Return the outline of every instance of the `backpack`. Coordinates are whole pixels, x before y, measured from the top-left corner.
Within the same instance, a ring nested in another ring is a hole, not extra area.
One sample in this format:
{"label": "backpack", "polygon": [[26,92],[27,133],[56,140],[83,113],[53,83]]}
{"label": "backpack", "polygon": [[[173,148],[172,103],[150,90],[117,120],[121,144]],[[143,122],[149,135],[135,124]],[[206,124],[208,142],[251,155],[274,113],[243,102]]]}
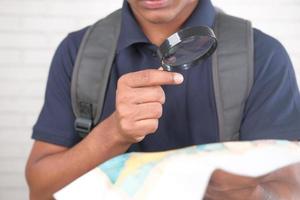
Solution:
{"label": "backpack", "polygon": [[[242,119],[246,100],[253,84],[254,64],[253,30],[250,21],[228,15],[216,9],[217,12],[213,29],[218,40],[218,46],[215,52],[212,56],[212,65],[214,93],[217,110],[219,134],[219,138],[221,142],[226,141],[238,140],[240,127]],[[76,117],[75,124],[75,128],[81,137],[85,137],[99,122],[102,111],[107,86],[120,32],[121,22],[121,10],[119,9],[96,23],[87,30],[81,43],[79,51],[76,60],[72,77],[71,90],[72,107]]]}

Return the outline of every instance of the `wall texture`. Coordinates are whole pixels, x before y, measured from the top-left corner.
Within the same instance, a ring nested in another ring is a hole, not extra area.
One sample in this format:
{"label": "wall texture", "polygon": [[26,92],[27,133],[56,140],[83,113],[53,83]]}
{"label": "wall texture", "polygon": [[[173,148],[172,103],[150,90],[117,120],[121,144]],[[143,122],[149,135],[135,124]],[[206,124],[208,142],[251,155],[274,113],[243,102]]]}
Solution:
{"label": "wall texture", "polygon": [[[20,200],[28,198],[24,175],[24,166],[32,143],[30,139],[31,128],[35,121],[42,105],[49,64],[54,51],[58,44],[68,32],[79,29],[94,22],[116,8],[121,7],[122,0],[107,1],[101,0],[21,0],[0,0],[0,199]],[[276,37],[287,47],[298,75],[298,81],[300,77],[300,37],[300,13],[300,0],[294,0],[221,0],[214,0],[215,4],[222,8],[229,13],[244,17],[252,20],[255,26]]]}

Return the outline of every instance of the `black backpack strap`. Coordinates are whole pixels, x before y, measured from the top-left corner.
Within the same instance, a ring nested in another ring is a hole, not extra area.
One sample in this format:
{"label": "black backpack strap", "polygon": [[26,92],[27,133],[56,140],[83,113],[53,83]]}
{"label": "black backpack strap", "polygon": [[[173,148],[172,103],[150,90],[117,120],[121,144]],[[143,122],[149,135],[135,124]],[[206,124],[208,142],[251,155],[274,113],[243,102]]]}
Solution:
{"label": "black backpack strap", "polygon": [[74,113],[76,117],[75,126],[76,131],[83,137],[91,131],[93,127],[100,119],[102,111],[106,89],[115,55],[118,40],[120,31],[121,21],[121,11],[119,9],[89,28],[84,37],[79,50],[76,60],[72,77],[71,89],[72,105]]}
{"label": "black backpack strap", "polygon": [[218,46],[216,51],[213,56],[213,79],[216,105],[217,109],[219,132],[220,141],[230,141],[239,139],[240,130],[245,104],[253,84],[254,70],[254,53],[253,30],[250,22],[246,20],[227,15],[221,11],[217,9],[217,12],[214,29],[218,42]]}

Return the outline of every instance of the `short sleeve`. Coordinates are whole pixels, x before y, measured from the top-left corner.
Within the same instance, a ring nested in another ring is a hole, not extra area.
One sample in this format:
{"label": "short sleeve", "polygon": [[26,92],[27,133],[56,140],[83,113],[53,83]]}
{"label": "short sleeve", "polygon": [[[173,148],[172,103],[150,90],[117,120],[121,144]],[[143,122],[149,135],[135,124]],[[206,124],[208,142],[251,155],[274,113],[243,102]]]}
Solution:
{"label": "short sleeve", "polygon": [[74,62],[84,30],[83,30],[76,33],[70,34],[63,40],[57,49],[54,56],[50,67],[46,89],[44,104],[37,121],[33,128],[32,139],[38,140],[62,146],[67,147],[71,147],[80,141],[80,138],[75,131],[74,124],[75,117],[73,113],[71,102],[70,88]]}
{"label": "short sleeve", "polygon": [[241,140],[268,139],[275,139],[300,140],[300,98],[295,75],[293,67],[289,57],[284,47],[275,39],[255,29],[254,35],[255,43],[255,69],[254,84],[247,100],[241,127]]}

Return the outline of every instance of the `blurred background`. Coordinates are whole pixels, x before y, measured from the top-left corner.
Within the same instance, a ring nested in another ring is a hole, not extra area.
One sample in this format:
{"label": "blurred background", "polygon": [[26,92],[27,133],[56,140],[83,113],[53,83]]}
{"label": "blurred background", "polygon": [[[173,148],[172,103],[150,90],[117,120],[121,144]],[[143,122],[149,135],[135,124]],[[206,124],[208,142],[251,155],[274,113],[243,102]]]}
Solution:
{"label": "blurred background", "polygon": [[[50,63],[55,49],[59,43],[68,33],[93,23],[121,6],[123,0],[114,0],[108,1],[98,0],[0,0],[0,200],[19,200],[28,199],[28,192],[24,176],[25,163],[31,147],[32,142],[30,138],[32,126],[37,118],[43,102],[45,86]],[[213,0],[214,4],[228,13],[252,20],[254,26],[273,36],[281,41],[288,51],[293,62],[297,76],[299,85],[300,79],[300,0]]]}

